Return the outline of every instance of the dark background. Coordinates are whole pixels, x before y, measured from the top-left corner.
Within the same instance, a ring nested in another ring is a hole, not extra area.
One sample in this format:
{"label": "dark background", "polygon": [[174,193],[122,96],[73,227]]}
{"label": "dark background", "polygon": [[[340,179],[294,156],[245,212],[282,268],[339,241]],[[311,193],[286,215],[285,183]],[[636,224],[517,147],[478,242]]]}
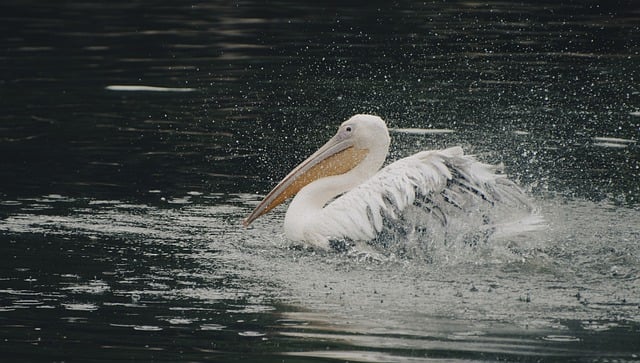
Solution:
{"label": "dark background", "polygon": [[[145,1],[98,2],[86,1],[4,1],[0,6],[0,19],[4,29],[0,38],[0,192],[7,198],[47,194],[144,199],[150,190],[172,195],[188,192],[263,192],[334,132],[337,125],[354,113],[375,113],[386,119],[391,127],[447,128],[457,130],[456,134],[418,138],[394,135],[393,158],[421,149],[459,144],[491,161],[505,161],[510,174],[536,191],[597,199],[608,198],[634,205],[638,202],[640,168],[637,143],[622,143],[625,148],[595,147],[594,136],[638,140],[640,117],[631,114],[640,110],[639,9],[635,2],[613,1],[518,2],[484,3],[445,1],[417,2],[267,2],[255,1],[221,2]],[[139,85],[194,88],[195,92],[121,92],[105,89],[110,85]],[[527,131],[528,135],[514,135],[512,131]]]}

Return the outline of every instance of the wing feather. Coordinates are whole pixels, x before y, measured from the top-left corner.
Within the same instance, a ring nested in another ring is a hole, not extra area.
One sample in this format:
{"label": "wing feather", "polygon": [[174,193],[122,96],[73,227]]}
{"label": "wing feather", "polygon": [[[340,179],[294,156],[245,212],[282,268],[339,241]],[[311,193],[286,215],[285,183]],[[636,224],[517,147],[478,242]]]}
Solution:
{"label": "wing feather", "polygon": [[397,161],[385,167],[367,181],[329,203],[323,210],[321,233],[330,238],[361,240],[372,240],[384,229],[385,222],[398,220],[409,206],[417,206],[433,215],[443,224],[447,223],[447,206],[462,210],[476,204],[471,199],[479,199],[491,205],[495,203],[513,203],[528,205],[527,198],[517,186],[503,175],[495,173],[497,167],[479,162],[473,155],[465,155],[459,146],[437,151],[425,151]]}

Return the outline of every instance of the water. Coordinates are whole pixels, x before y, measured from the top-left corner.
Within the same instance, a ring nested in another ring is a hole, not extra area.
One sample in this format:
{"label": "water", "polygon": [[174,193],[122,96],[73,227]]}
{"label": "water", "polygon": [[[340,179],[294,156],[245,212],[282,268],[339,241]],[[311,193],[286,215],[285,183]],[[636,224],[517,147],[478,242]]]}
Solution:
{"label": "water", "polygon": [[[441,3],[314,4],[241,2],[228,5],[203,2],[126,3],[9,1],[0,5],[5,31],[2,36],[0,118],[0,238],[3,256],[0,272],[0,353],[12,361],[325,361],[406,362],[440,360],[579,361],[640,361],[640,183],[639,9],[633,4],[601,2]],[[392,159],[423,149],[460,145],[487,162],[504,162],[507,172],[527,189],[550,224],[547,230],[477,246],[436,247],[429,262],[420,257],[373,261],[347,254],[314,252],[290,246],[282,235],[283,208],[243,230],[241,220],[280,177],[334,133],[339,122],[360,111],[379,114],[393,127]],[[442,130],[406,132],[410,128]]]}

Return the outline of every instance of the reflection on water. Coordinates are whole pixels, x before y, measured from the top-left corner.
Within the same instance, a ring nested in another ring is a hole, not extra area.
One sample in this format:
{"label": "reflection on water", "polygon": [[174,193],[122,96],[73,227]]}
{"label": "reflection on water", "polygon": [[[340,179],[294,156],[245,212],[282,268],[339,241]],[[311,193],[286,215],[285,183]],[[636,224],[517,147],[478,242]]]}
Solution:
{"label": "reflection on water", "polygon": [[[0,5],[0,17],[7,31],[1,35],[0,120],[0,332],[0,352],[14,361],[121,360],[212,361],[318,361],[329,360],[406,362],[433,360],[638,360],[640,328],[639,176],[640,106],[637,5],[618,2],[481,3],[467,2],[306,4],[241,2],[236,4],[129,1],[125,3],[14,1]],[[460,145],[486,162],[504,162],[508,173],[532,193],[550,226],[547,230],[490,244],[453,248],[437,244],[429,263],[417,255],[377,262],[339,253],[320,253],[292,247],[282,238],[282,209],[246,230],[239,223],[261,197],[250,193],[263,192],[331,134],[343,119],[360,112],[380,114],[391,126],[393,159],[418,150]]]}
{"label": "reflection on water", "polygon": [[[564,205],[551,202],[544,205],[552,220],[551,228],[519,251],[479,245],[464,259],[427,262],[417,258],[375,262],[337,253],[318,253],[290,248],[281,236],[280,221],[263,221],[259,227],[245,231],[238,229],[242,217],[257,201],[257,196],[185,195],[183,202],[158,207],[105,200],[74,199],[57,196],[19,200],[2,208],[9,215],[0,226],[8,241],[1,285],[4,350],[19,355],[30,346],[38,347],[38,355],[63,358],[64,352],[77,349],[85,359],[97,350],[108,351],[116,357],[174,357],[179,352],[187,357],[232,357],[236,354],[309,357],[364,361],[401,361],[452,357],[522,359],[529,357],[630,357],[638,352],[632,343],[637,337],[639,313],[637,216],[635,211],[587,202]],[[605,226],[617,232],[599,236]],[[96,337],[87,343],[85,334]]]}

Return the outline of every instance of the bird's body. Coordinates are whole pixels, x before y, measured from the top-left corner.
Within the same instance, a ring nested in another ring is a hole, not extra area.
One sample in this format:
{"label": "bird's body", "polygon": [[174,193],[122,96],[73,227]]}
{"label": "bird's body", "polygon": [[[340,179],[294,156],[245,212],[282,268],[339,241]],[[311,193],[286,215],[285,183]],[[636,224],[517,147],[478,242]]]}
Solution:
{"label": "bird's body", "polygon": [[394,162],[379,171],[387,155],[390,140],[385,122],[377,116],[365,115],[356,115],[343,123],[335,136],[321,148],[298,166],[274,188],[245,221],[245,226],[292,195],[296,195],[285,214],[284,229],[288,239],[328,250],[331,240],[347,239],[355,241],[368,241],[374,239],[390,224],[401,221],[403,215],[416,206],[441,224],[446,224],[452,209],[471,213],[481,205],[491,206],[502,203],[527,205],[526,198],[517,186],[503,175],[495,173],[495,167],[477,161],[473,156],[465,155],[460,147],[434,151],[424,151]]}

